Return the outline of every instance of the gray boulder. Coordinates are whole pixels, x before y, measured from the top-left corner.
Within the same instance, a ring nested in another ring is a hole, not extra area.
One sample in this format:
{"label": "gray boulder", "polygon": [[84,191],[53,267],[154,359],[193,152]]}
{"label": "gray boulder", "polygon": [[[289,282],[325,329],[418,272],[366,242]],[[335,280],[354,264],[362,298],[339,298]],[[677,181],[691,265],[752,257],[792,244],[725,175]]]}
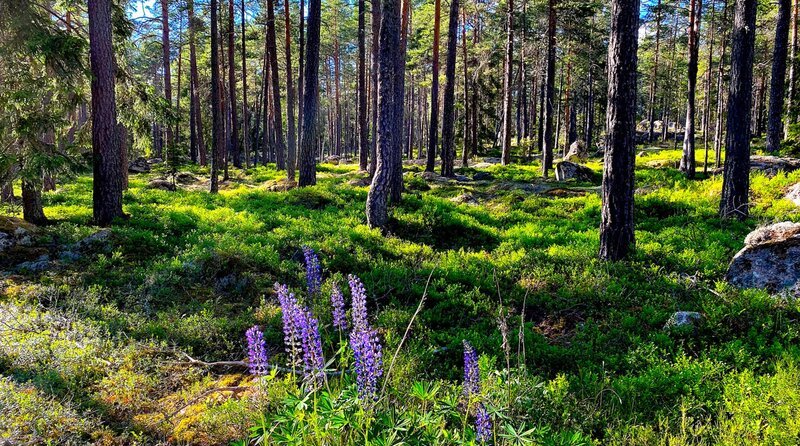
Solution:
{"label": "gray boulder", "polygon": [[800,169],[800,159],[794,158],[785,158],[773,156],[767,156],[753,155],[750,160],[751,164],[751,171],[760,171],[764,172],[766,176],[771,177],[782,171],[788,173]]}
{"label": "gray boulder", "polygon": [[476,172],[473,176],[473,180],[478,181],[490,181],[494,179],[494,175],[488,172],[482,171],[478,172]]}
{"label": "gray boulder", "polygon": [[789,189],[785,197],[787,199],[793,202],[795,205],[800,206],[800,183],[797,183]]}
{"label": "gray boulder", "polygon": [[74,244],[68,251],[76,252],[109,252],[112,247],[111,239],[112,237],[112,233],[110,229],[103,229],[82,239]]}
{"label": "gray boulder", "polygon": [[691,311],[676,311],[670,318],[666,323],[664,328],[689,327],[694,327],[696,323],[700,322],[702,320],[702,316],[700,313]]}
{"label": "gray boulder", "polygon": [[168,191],[176,191],[176,186],[171,181],[164,179],[154,179],[148,183],[148,188],[153,189]]}
{"label": "gray boulder", "polygon": [[785,291],[795,294],[800,290],[800,223],[783,222],[756,229],[745,238],[745,247],[735,255],[730,264],[725,278],[731,284],[740,288],[761,288],[773,293]]}
{"label": "gray boulder", "polygon": [[564,160],[569,161],[585,161],[588,157],[588,153],[585,142],[581,140],[576,140],[570,145],[569,150],[567,154],[564,158]]}
{"label": "gray boulder", "polygon": [[131,173],[146,173],[150,171],[150,166],[147,160],[143,157],[140,157],[129,163],[128,170]]}
{"label": "gray boulder", "polygon": [[594,178],[594,171],[588,167],[568,161],[563,161],[556,164],[555,171],[557,181],[565,181],[570,179],[574,179],[578,181],[592,181]]}

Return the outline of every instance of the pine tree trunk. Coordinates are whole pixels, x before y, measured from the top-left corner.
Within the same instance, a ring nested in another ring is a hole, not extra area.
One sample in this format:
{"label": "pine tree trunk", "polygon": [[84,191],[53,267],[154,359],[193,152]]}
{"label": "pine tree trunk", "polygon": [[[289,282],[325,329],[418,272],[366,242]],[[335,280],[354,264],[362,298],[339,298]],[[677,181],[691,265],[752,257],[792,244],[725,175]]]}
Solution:
{"label": "pine tree trunk", "polygon": [[553,128],[554,124],[553,119],[553,114],[555,89],[556,39],[555,35],[556,29],[556,0],[548,0],[547,54],[546,79],[545,85],[544,106],[544,118],[543,151],[542,162],[543,176],[547,178],[549,170],[553,168],[554,139]]}
{"label": "pine tree trunk", "polygon": [[199,90],[199,77],[197,65],[196,48],[196,33],[197,25],[194,14],[194,0],[187,0],[189,26],[190,64],[190,77],[191,91],[190,96],[191,106],[190,119],[191,145],[192,161],[198,161],[204,167],[207,163],[207,157],[203,134],[202,117]]}
{"label": "pine tree trunk", "polygon": [[275,24],[274,4],[274,0],[267,0],[267,35],[266,35],[269,57],[268,62],[270,67],[272,94],[271,98],[272,102],[273,121],[275,141],[275,149],[276,169],[281,170],[286,169],[285,148],[285,143],[282,124],[282,112],[280,94],[280,87],[278,74],[277,51]]}
{"label": "pine tree trunk", "polygon": [[[161,0],[162,40],[163,70],[164,92],[165,98],[171,111],[172,106],[172,88],[171,79],[170,56],[170,38],[169,19],[168,0]],[[166,127],[166,146],[168,151],[172,149],[174,143],[171,123],[167,123]]]}
{"label": "pine tree trunk", "polygon": [[[298,66],[298,114],[297,125],[298,129],[297,142],[297,147],[299,151],[302,143],[302,128],[304,109],[304,98],[305,72],[304,74],[305,66],[305,0],[300,0],[299,5],[299,19]],[[298,152],[298,168],[299,166],[299,154]]]}
{"label": "pine tree trunk", "polygon": [[295,180],[295,171],[297,163],[296,130],[294,114],[295,108],[295,95],[292,69],[291,44],[291,21],[289,4],[289,0],[284,0],[285,30],[285,34],[284,38],[285,42],[286,67],[287,101],[287,124],[288,128],[287,141],[287,178],[292,181]]}
{"label": "pine tree trunk", "polygon": [[461,35],[462,41],[463,63],[464,87],[464,106],[465,110],[464,129],[464,146],[462,154],[462,167],[468,167],[469,157],[473,149],[471,145],[470,133],[471,119],[472,118],[470,104],[470,84],[468,74],[468,61],[466,30],[466,4],[462,9],[462,31]]}
{"label": "pine tree trunk", "polygon": [[456,76],[455,78],[457,48],[458,20],[459,7],[458,0],[451,0],[449,19],[448,37],[445,72],[445,84],[443,106],[442,139],[442,176],[449,177],[454,176],[455,145],[455,90]]}
{"label": "pine tree trunk", "polygon": [[744,219],[748,216],[750,155],[750,132],[755,28],[757,0],[735,0],[735,14],[732,39],[731,66],[727,121],[726,152],[720,214],[721,218],[733,218]]}
{"label": "pine tree trunk", "polygon": [[379,33],[381,16],[380,9],[381,4],[379,0],[373,0],[371,3],[371,40],[371,88],[372,92],[371,103],[371,127],[372,131],[370,143],[371,144],[368,170],[370,177],[374,176],[377,159],[377,139],[378,95],[378,82],[379,62],[378,58],[379,48]]}
{"label": "pine tree trunk", "polygon": [[514,40],[513,33],[513,22],[514,4],[513,0],[507,0],[506,5],[507,10],[506,17],[506,32],[505,53],[503,79],[503,97],[502,146],[501,159],[502,165],[506,165],[510,164],[511,158],[511,130],[512,90],[513,52],[513,44]]}
{"label": "pine tree trunk", "polygon": [[[235,15],[234,0],[228,0],[228,24],[227,43],[228,55],[227,59],[228,71],[228,98],[229,122],[228,153],[232,163],[236,168],[241,168],[242,166],[238,135],[238,107],[236,97],[236,88],[235,39]],[[226,177],[227,175],[227,162],[226,164]]]}
{"label": "pine tree trunk", "polygon": [[88,5],[89,31],[90,41],[92,116],[93,178],[93,214],[95,223],[102,226],[109,225],[115,218],[124,216],[122,209],[123,172],[125,168],[116,133],[115,67],[112,41],[111,0],[89,0]]}
{"label": "pine tree trunk", "polygon": [[366,73],[366,11],[365,0],[358,0],[358,80],[358,135],[359,157],[359,164],[360,170],[366,171],[368,167],[369,147],[367,116],[367,96]]}
{"label": "pine tree trunk", "polygon": [[241,0],[241,6],[240,10],[241,18],[241,39],[242,93],[243,97],[242,110],[242,132],[243,150],[246,168],[250,168],[250,137],[248,105],[247,67],[246,48],[246,17],[245,0]]}
{"label": "pine tree trunk", "polygon": [[603,172],[601,221],[600,230],[600,258],[604,260],[618,260],[624,258],[632,249],[635,244],[633,211],[634,203],[634,183],[637,71],[637,59],[639,16],[639,0],[612,0],[611,13],[611,34],[609,40],[608,63],[608,105],[606,117],[607,137]]}
{"label": "pine tree trunk", "polygon": [[773,153],[779,151],[783,133],[783,126],[782,122],[784,99],[784,86],[786,75],[789,27],[789,23],[791,16],[791,5],[790,0],[778,0],[778,12],[776,24],[770,91],[769,110],[766,144],[766,151]]}
{"label": "pine tree trunk", "polygon": [[797,65],[798,26],[798,9],[800,6],[798,0],[794,0],[792,12],[792,27],[791,44],[789,66],[789,74],[787,102],[787,115],[784,124],[784,138],[789,138],[789,126],[797,121],[796,105],[796,99],[797,81],[796,77]]}
{"label": "pine tree trunk", "polygon": [[309,0],[307,39],[305,47],[305,71],[303,78],[305,84],[304,89],[302,123],[302,131],[299,162],[299,185],[302,187],[316,184],[316,149],[318,142],[317,122],[318,106],[318,94],[319,83],[318,78],[319,56],[321,12],[321,0]]}
{"label": "pine tree trunk", "polygon": [[690,20],[688,50],[689,54],[688,61],[688,78],[687,109],[686,116],[682,158],[680,164],[680,170],[690,179],[694,179],[696,170],[695,147],[696,84],[697,82],[699,39],[699,33],[701,17],[702,4],[702,0],[690,0]]}
{"label": "pine tree trunk", "polygon": [[398,61],[402,55],[400,37],[401,31],[400,0],[381,0],[381,17],[379,37],[378,66],[378,99],[377,158],[376,169],[366,203],[367,224],[373,228],[384,228],[388,221],[388,205],[393,186],[399,141],[397,139],[401,133],[397,127],[402,125],[402,116],[398,116],[397,94],[399,79],[403,74],[398,71]]}
{"label": "pine tree trunk", "polygon": [[433,172],[435,166],[436,150],[438,143],[439,113],[439,60],[441,9],[440,0],[434,0],[434,33],[432,51],[433,52],[432,67],[431,102],[429,133],[428,147],[425,171]]}
{"label": "pine tree trunk", "polygon": [[218,0],[211,0],[210,4],[211,14],[211,90],[212,112],[212,140],[213,138],[210,190],[211,193],[218,193],[219,189],[219,173],[224,161],[225,139],[225,133],[222,110],[222,98],[220,74],[220,56],[221,46],[219,40],[219,23],[218,19],[219,11]]}
{"label": "pine tree trunk", "polygon": [[648,112],[647,111],[648,127],[648,142],[652,142],[654,133],[654,114],[659,63],[660,49],[661,14],[662,0],[657,0],[656,11],[656,28],[653,69],[652,69],[649,89]]}
{"label": "pine tree trunk", "polygon": [[45,224],[48,222],[43,210],[41,186],[27,179],[21,180],[22,192],[23,218],[27,222],[38,225]]}

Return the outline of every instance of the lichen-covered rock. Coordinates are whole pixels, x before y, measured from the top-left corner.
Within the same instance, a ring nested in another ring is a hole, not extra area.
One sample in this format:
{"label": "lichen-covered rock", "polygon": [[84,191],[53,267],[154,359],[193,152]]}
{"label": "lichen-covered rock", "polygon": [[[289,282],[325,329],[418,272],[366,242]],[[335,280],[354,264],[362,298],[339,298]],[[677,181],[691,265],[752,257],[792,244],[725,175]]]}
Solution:
{"label": "lichen-covered rock", "polygon": [[665,324],[664,328],[693,327],[702,320],[702,316],[700,313],[691,311],[678,311],[673,314]]}
{"label": "lichen-covered rock", "polygon": [[788,173],[800,169],[800,159],[794,158],[787,158],[771,156],[752,155],[750,161],[751,167],[751,171],[760,171],[765,173],[769,178],[781,171]]}
{"label": "lichen-covered rock", "polygon": [[730,263],[726,277],[727,281],[735,286],[742,288],[756,288],[765,289],[771,293],[784,292],[797,292],[800,279],[800,223],[783,222],[756,229],[745,238],[745,246],[734,257]]}
{"label": "lichen-covered rock", "polygon": [[147,160],[143,157],[140,157],[129,163],[128,170],[131,173],[146,173],[150,171],[150,166]]}
{"label": "lichen-covered rock", "polygon": [[476,172],[473,176],[473,180],[478,181],[490,181],[494,179],[495,177],[491,173],[483,171],[479,171],[481,172]]}
{"label": "lichen-covered rock", "polygon": [[800,206],[800,183],[797,183],[789,189],[785,197],[787,199],[793,202],[795,205]]}
{"label": "lichen-covered rock", "polygon": [[594,171],[586,166],[567,161],[563,161],[556,164],[555,171],[557,181],[564,181],[575,178],[578,181],[592,181],[594,178]]}
{"label": "lichen-covered rock", "polygon": [[69,251],[74,251],[86,253],[89,252],[110,252],[112,248],[112,231],[109,229],[103,229],[82,239],[74,244]]}
{"label": "lichen-covered rock", "polygon": [[570,145],[569,150],[563,160],[570,161],[584,161],[588,158],[588,153],[585,142],[581,140],[576,140]]}
{"label": "lichen-covered rock", "polygon": [[150,181],[147,188],[167,191],[176,191],[176,186],[171,181],[163,179],[155,179]]}

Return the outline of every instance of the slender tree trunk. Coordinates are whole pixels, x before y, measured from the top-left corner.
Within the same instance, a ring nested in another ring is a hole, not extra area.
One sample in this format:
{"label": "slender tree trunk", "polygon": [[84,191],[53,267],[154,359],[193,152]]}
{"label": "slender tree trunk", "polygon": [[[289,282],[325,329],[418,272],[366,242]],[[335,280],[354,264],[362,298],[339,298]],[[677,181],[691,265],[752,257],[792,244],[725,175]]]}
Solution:
{"label": "slender tree trunk", "polygon": [[696,147],[695,134],[696,96],[696,88],[698,67],[699,33],[701,17],[702,4],[702,0],[690,0],[690,19],[688,51],[689,51],[688,62],[688,82],[687,107],[682,159],[681,158],[680,169],[689,179],[694,179],[696,170],[695,147]]}
{"label": "slender tree trunk", "polygon": [[503,111],[502,134],[503,134],[501,159],[502,165],[506,165],[510,164],[511,156],[511,128],[512,92],[513,50],[514,37],[513,36],[513,24],[514,4],[513,0],[507,0],[506,5],[507,9],[506,24],[506,32],[505,53],[503,79]]}
{"label": "slender tree trunk", "polygon": [[284,0],[285,30],[285,34],[284,38],[285,42],[286,68],[287,98],[287,124],[288,128],[287,143],[287,178],[292,181],[295,180],[295,172],[297,161],[296,131],[294,114],[295,108],[295,98],[292,68],[291,45],[291,20],[289,4],[289,0]]}
{"label": "slender tree trunk", "polygon": [[662,0],[657,0],[656,11],[656,31],[655,38],[654,59],[650,82],[649,90],[648,113],[647,111],[648,121],[648,142],[652,142],[654,133],[654,114],[658,73],[660,51],[660,41],[662,5]]}
{"label": "slender tree trunk", "polygon": [[[303,133],[301,128],[303,123],[304,101],[305,51],[305,0],[300,0],[299,7],[299,39],[298,46],[299,50],[298,75],[298,128],[297,143],[298,151],[301,146],[302,135]],[[298,156],[298,168],[299,166],[299,154]]]}
{"label": "slender tree trunk", "polygon": [[238,168],[242,167],[238,136],[238,107],[236,97],[236,88],[237,84],[236,80],[235,47],[235,13],[234,0],[228,0],[228,58],[227,62],[228,66],[229,110],[230,121],[229,132],[229,147],[227,152],[232,160],[232,164]]}
{"label": "slender tree trunk", "polygon": [[335,21],[334,26],[334,35],[333,68],[335,89],[335,93],[334,97],[335,101],[335,105],[334,136],[333,134],[335,140],[333,146],[335,155],[342,156],[342,139],[341,96],[340,61],[340,53],[338,31],[339,33],[338,21]]}
{"label": "slender tree trunk", "polygon": [[[668,88],[665,92],[662,113],[662,143],[667,141],[669,126],[670,114],[672,107],[672,89]],[[671,45],[671,57],[670,59],[667,78],[669,82],[674,82],[673,75],[675,70],[677,45],[678,23],[678,17],[679,15],[676,10],[674,14],[673,35]],[[677,133],[678,129],[676,120],[674,123],[674,130],[675,142],[677,139]]]}
{"label": "slender tree trunk", "polygon": [[123,172],[125,168],[116,133],[115,67],[112,41],[111,0],[88,0],[88,11],[90,43],[92,115],[93,179],[93,214],[95,223],[102,226],[109,225],[115,218],[124,216],[122,208]]}
{"label": "slender tree trunk", "polygon": [[267,43],[269,55],[269,60],[272,88],[272,99],[274,118],[273,122],[275,133],[275,152],[277,169],[282,170],[286,169],[285,151],[285,145],[282,124],[282,112],[280,96],[280,87],[278,75],[277,50],[275,25],[274,0],[267,0]]}
{"label": "slender tree trunk", "polygon": [[473,149],[471,145],[470,134],[471,109],[470,106],[470,83],[468,75],[468,58],[466,32],[466,2],[462,9],[462,31],[461,35],[462,41],[463,63],[464,87],[464,106],[465,110],[464,129],[464,146],[462,154],[462,167],[467,167],[470,154],[472,153]]}
{"label": "slender tree trunk", "polygon": [[367,96],[366,73],[366,11],[365,0],[358,0],[358,81],[358,134],[359,156],[359,165],[360,169],[366,171],[368,167],[369,147],[367,116]]}
{"label": "slender tree trunk", "polygon": [[703,129],[704,157],[703,170],[705,176],[708,172],[709,148],[709,132],[711,116],[710,104],[713,58],[713,50],[715,19],[715,2],[711,0],[711,15],[709,23],[708,40],[708,54],[706,71],[703,118]]}
{"label": "slender tree trunk", "polygon": [[792,11],[792,25],[791,44],[789,66],[789,78],[788,85],[789,91],[787,97],[787,116],[784,125],[784,138],[788,138],[789,134],[789,125],[796,122],[797,115],[795,99],[796,95],[797,83],[796,77],[797,65],[798,26],[798,9],[800,6],[798,0],[794,0]]}
{"label": "slender tree trunk", "polygon": [[[168,0],[161,0],[162,40],[163,68],[164,94],[170,110],[172,109],[172,88],[171,79],[170,56],[170,40],[169,17]],[[174,145],[171,123],[167,123],[166,127],[166,143],[168,152]]]}
{"label": "slender tree trunk", "polygon": [[[727,35],[724,27],[721,38],[722,44],[717,69],[717,83],[716,87],[717,93],[716,119],[715,124],[714,146],[715,156],[715,168],[719,169],[721,165],[722,128],[722,123],[726,100],[723,94],[724,63],[727,44]],[[728,2],[725,0],[723,8],[723,23],[727,23],[728,11]]]}
{"label": "slender tree trunk", "polygon": [[193,137],[191,141],[192,151],[198,158],[193,158],[193,162],[199,160],[200,165],[205,166],[207,163],[207,157],[203,134],[202,115],[201,110],[199,90],[199,77],[197,65],[196,50],[196,33],[197,25],[194,14],[194,0],[187,0],[189,26],[190,64],[190,81],[191,85],[190,104],[191,109],[190,124]]}
{"label": "slender tree trunk", "polygon": [[458,20],[459,7],[458,0],[451,0],[450,9],[445,74],[445,82],[443,109],[442,138],[442,175],[448,177],[454,176],[455,142],[455,90],[456,76],[455,78],[457,48]]}
{"label": "slender tree trunk", "polygon": [[401,133],[398,128],[402,123],[402,116],[397,115],[397,84],[403,74],[398,72],[398,60],[402,54],[400,47],[401,21],[400,15],[401,11],[399,0],[381,0],[381,15],[378,58],[379,69],[378,80],[378,145],[376,169],[366,203],[367,224],[373,228],[384,228],[388,221],[388,205],[393,186],[393,178],[395,174],[396,152],[399,146],[397,139]]}
{"label": "slender tree trunk", "polygon": [[302,187],[316,184],[316,149],[318,142],[317,122],[318,106],[318,94],[319,84],[318,80],[321,8],[321,0],[309,0],[308,24],[305,60],[303,111],[302,120],[302,131],[300,151],[299,176],[299,185]]}
{"label": "slender tree trunk", "polygon": [[212,140],[213,138],[210,190],[211,193],[218,193],[219,189],[219,173],[224,161],[225,135],[222,110],[222,97],[220,75],[220,57],[219,26],[218,15],[219,11],[218,0],[211,0],[210,4],[211,14],[211,83],[212,117]]}
{"label": "slender tree trunk", "polygon": [[634,183],[637,71],[637,61],[639,14],[639,0],[612,0],[611,11],[611,33],[609,41],[608,62],[608,105],[606,117],[607,139],[603,172],[601,225],[600,226],[600,258],[604,260],[618,260],[624,258],[632,249],[635,243],[634,230]]}
{"label": "slender tree trunk", "polygon": [[[175,142],[177,146],[181,141],[181,134],[180,130],[181,118],[181,95],[183,67],[183,28],[182,13],[179,22],[179,29],[178,33],[179,37],[178,48],[178,62],[177,85],[177,90],[175,102],[176,109],[175,130]],[[171,161],[174,163],[174,159]]]}
{"label": "slender tree trunk", "polygon": [[379,44],[379,35],[381,16],[380,10],[381,0],[373,0],[371,3],[371,30],[372,34],[371,47],[371,87],[372,91],[371,104],[371,127],[372,131],[371,140],[371,149],[369,165],[369,171],[370,177],[374,177],[377,159],[377,144],[378,100]]}
{"label": "slender tree trunk", "polygon": [[735,13],[732,40],[731,67],[728,107],[726,145],[726,154],[720,212],[721,218],[733,218],[744,219],[748,216],[750,155],[750,135],[753,65],[757,0],[735,0]]}
{"label": "slender tree trunk", "polygon": [[440,0],[434,0],[434,26],[432,72],[431,97],[431,110],[430,119],[428,148],[426,164],[426,171],[433,172],[435,167],[436,149],[438,145],[439,111],[439,60],[441,9]]}
{"label": "slender tree trunk", "polygon": [[786,75],[788,37],[789,31],[789,23],[791,16],[791,5],[790,0],[779,0],[776,26],[770,89],[769,112],[766,143],[766,152],[779,152],[783,133],[782,119],[784,108],[784,86]]}
{"label": "slender tree trunk", "polygon": [[543,176],[546,178],[550,169],[553,167],[554,138],[553,129],[554,124],[553,119],[553,112],[555,89],[556,39],[555,35],[556,29],[556,0],[548,0],[547,54],[546,81],[545,85],[544,108],[544,142],[542,162]]}
{"label": "slender tree trunk", "polygon": [[242,83],[242,93],[243,97],[242,108],[242,133],[243,149],[246,167],[250,168],[250,137],[248,105],[247,70],[246,45],[246,15],[245,0],[241,0],[240,8],[241,20],[241,49]]}

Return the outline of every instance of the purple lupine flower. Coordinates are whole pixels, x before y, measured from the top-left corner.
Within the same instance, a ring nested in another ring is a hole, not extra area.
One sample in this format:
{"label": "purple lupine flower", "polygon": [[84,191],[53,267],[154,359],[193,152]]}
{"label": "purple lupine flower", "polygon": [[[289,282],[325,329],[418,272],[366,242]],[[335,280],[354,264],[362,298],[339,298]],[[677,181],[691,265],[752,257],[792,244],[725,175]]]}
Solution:
{"label": "purple lupine flower", "polygon": [[282,312],[282,318],[285,344],[287,353],[289,356],[289,367],[294,368],[298,368],[301,362],[301,326],[299,322],[302,317],[302,312],[293,293],[290,293],[287,286],[276,283],[275,287]]}
{"label": "purple lupine flower", "polygon": [[268,370],[268,355],[266,349],[266,344],[262,332],[256,325],[246,331],[246,337],[248,344],[248,364],[251,374],[258,376],[265,375]]}
{"label": "purple lupine flower", "polygon": [[475,422],[476,432],[476,440],[480,443],[488,443],[491,438],[492,422],[484,404],[480,404],[476,411],[476,418]]}
{"label": "purple lupine flower", "polygon": [[307,291],[309,296],[312,296],[318,293],[321,287],[322,281],[322,276],[320,263],[317,255],[311,247],[303,246],[302,250],[303,250],[305,261],[306,271]]}
{"label": "purple lupine flower", "polygon": [[352,311],[353,327],[354,331],[368,330],[368,327],[366,301],[366,292],[364,286],[361,281],[357,276],[351,274],[347,276],[351,293],[352,303],[351,301]]}
{"label": "purple lupine flower", "polygon": [[333,322],[334,327],[343,332],[347,330],[347,321],[345,311],[345,304],[343,295],[338,285],[334,283],[332,287],[331,295],[331,299]]}
{"label": "purple lupine flower", "polygon": [[324,360],[320,335],[317,320],[307,308],[304,308],[299,311],[297,320],[301,333],[303,355],[304,371],[304,377],[306,382],[316,387],[322,384],[324,376]]}
{"label": "purple lupine flower", "polygon": [[356,379],[360,399],[365,402],[374,401],[377,397],[378,381],[383,373],[382,348],[375,330],[368,327],[366,328],[352,331],[350,335],[350,345],[354,352]]}
{"label": "purple lupine flower", "polygon": [[474,349],[468,341],[464,340],[463,342],[464,348],[464,381],[463,385],[464,389],[464,394],[468,397],[480,393],[480,374],[477,355]]}
{"label": "purple lupine flower", "polygon": [[378,379],[383,375],[382,349],[376,331],[371,328],[368,321],[366,305],[366,290],[358,277],[351,274],[348,278],[352,299],[353,330],[350,335],[350,343],[354,353],[357,386],[359,391],[359,396],[362,401],[371,401],[377,398],[377,387]]}

